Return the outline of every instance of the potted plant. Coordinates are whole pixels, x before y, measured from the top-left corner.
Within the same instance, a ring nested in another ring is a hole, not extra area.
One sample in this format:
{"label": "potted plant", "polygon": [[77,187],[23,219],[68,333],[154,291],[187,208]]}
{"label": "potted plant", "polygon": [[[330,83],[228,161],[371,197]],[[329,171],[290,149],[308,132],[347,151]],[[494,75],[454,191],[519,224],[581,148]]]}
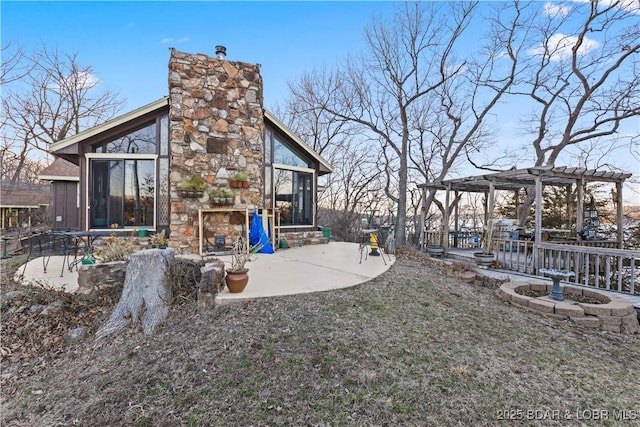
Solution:
{"label": "potted plant", "polygon": [[230,179],[229,184],[231,188],[247,188],[249,187],[248,176],[245,172],[241,171],[237,171]]}
{"label": "potted plant", "polygon": [[489,224],[491,225],[485,227],[481,244],[483,250],[478,252],[474,252],[474,257],[478,265],[482,267],[488,267],[492,265],[494,261],[495,257],[492,249],[493,243],[493,228],[490,220]]}
{"label": "potted plant", "polygon": [[429,256],[434,257],[442,257],[444,253],[444,247],[439,245],[428,245],[427,248],[427,252]]}
{"label": "potted plant", "polygon": [[234,201],[235,195],[232,190],[227,189],[223,189],[217,188],[209,192],[210,204],[213,206],[226,206],[233,205]]}
{"label": "potted plant", "polygon": [[165,234],[165,230],[162,230],[160,233],[156,233],[151,236],[150,241],[152,247],[157,248],[163,249],[167,247],[168,243],[168,239]]}
{"label": "potted plant", "polygon": [[232,259],[231,268],[227,270],[225,280],[230,293],[238,293],[243,291],[247,284],[249,279],[248,272],[249,270],[244,266],[249,259],[249,253],[246,240],[239,236],[232,245]]}
{"label": "potted plant", "polygon": [[180,186],[181,189],[179,193],[181,197],[188,198],[198,198],[202,197],[207,186],[207,184],[200,175],[194,174],[188,179],[181,181]]}
{"label": "potted plant", "polygon": [[235,194],[231,190],[222,188],[220,194],[221,198],[224,205],[232,205],[234,204]]}

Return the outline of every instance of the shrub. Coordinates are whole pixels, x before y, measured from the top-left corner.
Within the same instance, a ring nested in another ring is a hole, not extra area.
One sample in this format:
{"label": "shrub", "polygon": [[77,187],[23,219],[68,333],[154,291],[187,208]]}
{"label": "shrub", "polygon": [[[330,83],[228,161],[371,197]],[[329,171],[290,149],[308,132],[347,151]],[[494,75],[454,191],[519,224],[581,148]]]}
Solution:
{"label": "shrub", "polygon": [[[95,257],[104,262],[119,261],[129,261],[130,255],[138,250],[138,244],[137,239],[133,235],[125,237],[119,237],[114,230],[107,238],[102,239],[102,245],[96,250]],[[116,223],[110,227],[115,230],[119,227]]]}

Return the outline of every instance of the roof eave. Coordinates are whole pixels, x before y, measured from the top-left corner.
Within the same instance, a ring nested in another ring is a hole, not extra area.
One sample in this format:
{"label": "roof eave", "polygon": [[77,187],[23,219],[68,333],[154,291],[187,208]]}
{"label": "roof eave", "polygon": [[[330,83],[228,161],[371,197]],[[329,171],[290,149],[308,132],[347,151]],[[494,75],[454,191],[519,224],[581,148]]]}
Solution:
{"label": "roof eave", "polygon": [[69,176],[65,176],[45,175],[38,175],[38,179],[44,181],[74,181],[79,182],[79,177]]}

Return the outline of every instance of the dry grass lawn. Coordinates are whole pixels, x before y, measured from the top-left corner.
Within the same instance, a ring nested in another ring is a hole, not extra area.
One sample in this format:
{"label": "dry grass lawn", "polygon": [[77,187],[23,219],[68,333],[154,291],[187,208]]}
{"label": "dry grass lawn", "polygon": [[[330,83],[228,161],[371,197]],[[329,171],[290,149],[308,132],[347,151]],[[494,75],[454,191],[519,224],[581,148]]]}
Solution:
{"label": "dry grass lawn", "polygon": [[[51,426],[56,425],[117,426],[481,426],[514,425],[513,418],[523,420],[517,425],[640,425],[640,337],[580,329],[567,320],[548,318],[499,301],[493,290],[462,282],[459,272],[414,254],[404,253],[387,273],[358,287],[328,292],[265,299],[198,312],[191,303],[175,306],[166,324],[149,337],[131,329],[95,346],[91,335],[109,313],[114,299],[104,296],[100,304],[47,294],[48,300],[62,300],[63,310],[76,316],[49,315],[44,321],[29,309],[46,292],[35,290],[2,304],[3,327],[1,344],[6,354],[2,361],[2,426]],[[39,325],[48,322],[43,334],[61,333],[84,322],[89,328],[89,335],[80,344],[66,345],[58,340],[47,347],[17,325]],[[12,289],[3,284],[3,295]]]}

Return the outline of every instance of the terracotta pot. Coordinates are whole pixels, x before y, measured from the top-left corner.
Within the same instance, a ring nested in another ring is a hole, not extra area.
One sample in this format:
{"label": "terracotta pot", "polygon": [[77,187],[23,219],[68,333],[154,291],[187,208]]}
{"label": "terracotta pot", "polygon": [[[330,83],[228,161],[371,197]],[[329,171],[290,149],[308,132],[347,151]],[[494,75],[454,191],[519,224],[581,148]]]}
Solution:
{"label": "terracotta pot", "polygon": [[238,293],[242,292],[245,288],[248,282],[249,278],[248,273],[249,269],[245,269],[236,271],[232,270],[226,270],[226,276],[225,281],[230,293]]}
{"label": "terracotta pot", "polygon": [[249,188],[249,182],[247,181],[242,181],[241,183],[241,187],[245,189]]}

